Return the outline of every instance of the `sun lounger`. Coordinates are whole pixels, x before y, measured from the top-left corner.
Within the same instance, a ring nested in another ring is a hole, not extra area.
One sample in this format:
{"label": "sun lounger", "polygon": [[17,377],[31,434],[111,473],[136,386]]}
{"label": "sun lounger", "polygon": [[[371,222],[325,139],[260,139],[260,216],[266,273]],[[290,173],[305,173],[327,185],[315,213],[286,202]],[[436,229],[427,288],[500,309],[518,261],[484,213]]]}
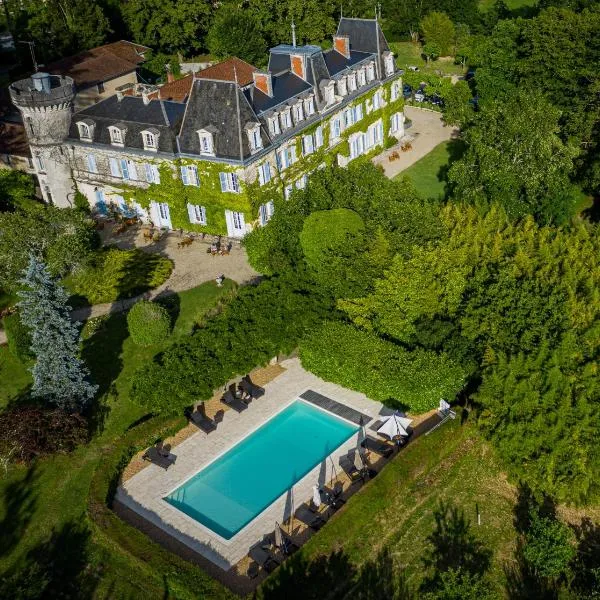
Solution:
{"label": "sun lounger", "polygon": [[213,419],[207,417],[204,412],[203,408],[198,407],[196,411],[187,410],[186,415],[190,421],[194,423],[196,426],[207,434],[215,430],[216,430],[217,426]]}
{"label": "sun lounger", "polygon": [[288,556],[292,554],[300,548],[291,538],[281,527],[277,522],[275,531],[271,540],[272,545],[281,552],[284,556]]}
{"label": "sun lounger", "polygon": [[166,470],[175,462],[176,458],[175,456],[171,454],[165,455],[161,454],[156,447],[152,447],[147,450],[143,456],[143,459],[157,465]]}
{"label": "sun lounger", "polygon": [[393,448],[389,445],[374,438],[368,436],[362,441],[361,446],[367,450],[371,451],[384,457],[387,458],[393,454]]}
{"label": "sun lounger", "polygon": [[264,395],[264,389],[259,386],[255,385],[247,375],[242,380],[238,386],[245,391],[254,399],[258,398]]}
{"label": "sun lounger", "polygon": [[314,531],[318,531],[326,522],[321,515],[313,513],[306,505],[302,505],[296,510],[295,517]]}
{"label": "sun lounger", "polygon": [[325,504],[336,511],[341,505],[345,504],[345,500],[341,497],[343,492],[342,490],[334,490],[327,487],[323,487],[322,491],[322,495],[324,499]]}
{"label": "sun lounger", "polygon": [[[271,573],[280,563],[280,561],[270,553],[259,546],[256,546],[250,549],[249,554],[250,558],[261,568],[267,573]],[[256,577],[258,574],[258,570],[253,569],[252,566],[248,570],[248,576],[252,578]]]}
{"label": "sun lounger", "polygon": [[341,457],[339,461],[340,466],[353,483],[354,482],[360,479],[364,479],[364,469],[359,469],[352,463],[348,457]]}
{"label": "sun lounger", "polygon": [[225,393],[221,399],[221,402],[225,404],[237,412],[240,413],[248,408],[247,403],[239,399],[235,398],[232,392],[229,390],[225,392]]}

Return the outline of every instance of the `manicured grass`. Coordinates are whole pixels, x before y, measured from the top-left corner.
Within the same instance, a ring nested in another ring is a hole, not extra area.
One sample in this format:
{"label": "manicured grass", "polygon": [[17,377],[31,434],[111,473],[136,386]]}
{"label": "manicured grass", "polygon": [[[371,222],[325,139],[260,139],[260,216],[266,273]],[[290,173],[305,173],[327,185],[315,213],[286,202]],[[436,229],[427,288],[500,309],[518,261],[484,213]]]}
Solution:
{"label": "manicured grass", "polygon": [[406,70],[410,66],[418,66],[421,71],[436,73],[439,71],[442,75],[462,75],[466,70],[459,64],[454,64],[454,60],[445,58],[441,60],[427,62],[422,56],[422,49],[420,44],[415,44],[412,42],[408,41],[406,42],[390,42],[389,44],[396,57],[396,63],[399,68]]}
{"label": "manicured grass", "polygon": [[0,346],[0,409],[7,405],[25,391],[31,382],[31,377],[26,367],[16,358],[10,353],[7,346]]}
{"label": "manicured grass", "polygon": [[[96,470],[104,464],[105,456],[121,442],[127,431],[146,418],[146,410],[130,401],[129,394],[131,377],[134,371],[179,336],[183,335],[234,288],[233,282],[219,289],[214,283],[208,283],[180,295],[174,335],[159,346],[142,348],[132,343],[128,336],[125,314],[114,314],[96,324],[96,332],[83,341],[83,354],[101,391],[100,401],[93,412],[97,430],[91,442],[70,455],[59,455],[39,461],[31,467],[12,466],[6,476],[0,477],[0,583],[3,575],[22,577],[19,570],[68,551],[76,553],[64,567],[66,575],[61,575],[61,567],[52,568],[59,586],[61,577],[79,589],[79,595],[69,595],[63,591],[63,597],[128,598],[196,598],[202,588],[212,590],[210,598],[229,598],[230,594],[198,568],[182,577],[183,568],[175,568],[175,562],[164,561],[165,571],[152,567],[136,557],[158,555],[161,551],[140,534],[124,533],[130,546],[125,550],[87,517],[90,484]],[[0,348],[0,404],[15,395],[28,381],[21,366],[14,362],[5,348]],[[117,523],[111,529],[128,531],[125,525]]]}
{"label": "manicured grass", "polygon": [[[511,10],[517,10],[523,8],[536,6],[537,0],[506,0],[507,7]],[[492,8],[496,0],[479,0],[479,11],[485,12]]]}
{"label": "manicured grass", "polygon": [[462,151],[461,141],[455,140],[441,143],[437,146],[429,153],[410,167],[399,174],[396,178],[408,177],[422,196],[426,198],[436,198],[445,196],[445,190],[447,170],[451,161],[456,160],[460,155]]}
{"label": "manicured grass", "polygon": [[[378,596],[376,585],[385,585],[380,579],[393,570],[404,574],[407,584],[415,590],[429,571],[421,562],[430,544],[426,539],[435,529],[434,511],[443,503],[448,503],[469,521],[472,533],[492,554],[488,576],[490,588],[501,598],[505,580],[503,568],[511,560],[516,538],[513,522],[513,510],[516,496],[514,488],[505,481],[500,466],[491,449],[478,437],[474,426],[456,419],[429,435],[417,439],[388,464],[380,474],[349,499],[345,506],[310,541],[263,584],[258,597],[264,599],[284,597],[285,590],[294,589],[293,598],[346,597],[393,597],[382,591]],[[481,516],[481,525],[477,525],[477,508]],[[361,596],[368,586],[371,595]]]}

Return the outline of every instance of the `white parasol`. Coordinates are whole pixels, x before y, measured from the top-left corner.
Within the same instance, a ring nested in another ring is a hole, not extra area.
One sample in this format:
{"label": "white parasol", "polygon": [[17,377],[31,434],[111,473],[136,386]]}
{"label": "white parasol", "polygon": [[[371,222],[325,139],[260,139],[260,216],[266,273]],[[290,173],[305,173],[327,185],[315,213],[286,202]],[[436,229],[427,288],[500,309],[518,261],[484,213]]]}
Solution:
{"label": "white parasol", "polygon": [[407,430],[413,420],[400,416],[397,414],[393,414],[392,416],[386,417],[382,426],[378,429],[378,433],[385,435],[392,440],[400,436],[407,437],[409,434]]}
{"label": "white parasol", "polygon": [[321,498],[319,487],[318,485],[314,485],[313,488],[313,496],[312,501],[315,507],[318,509],[322,503]]}

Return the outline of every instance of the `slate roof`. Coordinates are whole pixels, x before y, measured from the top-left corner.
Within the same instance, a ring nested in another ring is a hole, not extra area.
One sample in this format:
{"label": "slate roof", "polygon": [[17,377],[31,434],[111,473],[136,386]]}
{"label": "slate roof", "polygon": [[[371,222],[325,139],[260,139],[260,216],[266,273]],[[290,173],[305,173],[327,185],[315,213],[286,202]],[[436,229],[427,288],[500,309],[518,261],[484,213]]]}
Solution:
{"label": "slate roof", "polygon": [[200,71],[196,72],[195,77],[203,79],[211,79],[221,81],[227,81],[234,82],[236,74],[239,85],[243,87],[253,83],[253,73],[259,69],[237,57],[233,57],[226,60],[206,68]]}
{"label": "slate roof", "polygon": [[331,49],[324,52],[323,55],[327,68],[331,76],[333,76],[354,65],[372,56],[372,53],[363,52],[352,50],[350,52],[350,58],[348,59],[337,51]]}
{"label": "slate roof", "polygon": [[138,97],[125,96],[120,102],[115,95],[103,101],[88,107],[78,112],[73,116],[68,137],[79,141],[77,122],[86,119],[91,119],[95,124],[93,142],[110,145],[110,135],[108,129],[110,125],[126,126],[127,131],[124,142],[127,148],[143,149],[141,132],[153,126],[160,132],[159,141],[159,151],[170,153],[177,152],[175,136],[179,130],[186,104],[157,100],[144,104],[143,99]]}
{"label": "slate roof", "polygon": [[288,71],[280,75],[272,76],[273,93],[273,97],[268,96],[255,87],[250,88],[247,92],[248,99],[252,104],[257,113],[261,113],[289,100],[299,94],[312,89],[312,86],[301,78]]}
{"label": "slate roof", "polygon": [[77,89],[85,89],[100,82],[106,81],[134,71],[145,59],[143,54],[151,50],[147,47],[123,40],[88,50],[52,63],[45,67],[45,71],[52,74],[69,76],[74,79]]}
{"label": "slate roof", "polygon": [[[197,131],[212,126],[214,133],[214,143],[216,156],[229,159],[240,160],[240,132],[242,143],[242,154],[244,159],[251,155],[248,141],[248,137],[243,129],[248,122],[260,122],[243,91],[232,82],[216,81],[201,79],[195,79],[188,103],[179,138],[179,148],[182,153],[199,155],[200,151],[200,142]],[[269,143],[269,135],[261,124],[261,136],[266,147]],[[239,102],[240,116],[238,121],[236,95]]]}
{"label": "slate roof", "polygon": [[379,37],[379,51],[383,52],[389,49],[386,39],[377,20],[373,20],[342,17],[338,25],[337,35],[348,35],[350,43],[350,49],[370,53],[377,53],[377,34]]}

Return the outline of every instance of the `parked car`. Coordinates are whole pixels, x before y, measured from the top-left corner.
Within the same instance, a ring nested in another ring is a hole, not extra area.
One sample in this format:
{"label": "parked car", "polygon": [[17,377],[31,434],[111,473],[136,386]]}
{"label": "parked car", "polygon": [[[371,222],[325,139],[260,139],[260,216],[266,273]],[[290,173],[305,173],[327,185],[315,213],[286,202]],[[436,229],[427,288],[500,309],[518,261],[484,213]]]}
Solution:
{"label": "parked car", "polygon": [[407,67],[410,71],[417,72],[420,70],[418,66],[411,65]]}
{"label": "parked car", "polygon": [[475,77],[475,71],[473,70],[469,70],[466,75],[465,78],[466,81],[469,81]]}
{"label": "parked car", "polygon": [[410,85],[406,84],[404,84],[403,87],[403,96],[406,100],[406,98],[410,98],[412,94],[412,88]]}
{"label": "parked car", "polygon": [[445,106],[442,97],[435,93],[428,97],[427,97],[426,101],[430,102],[432,104],[441,107]]}
{"label": "parked car", "polygon": [[424,102],[426,97],[423,91],[421,90],[420,90],[416,92],[414,96],[414,100],[419,103],[420,103]]}

